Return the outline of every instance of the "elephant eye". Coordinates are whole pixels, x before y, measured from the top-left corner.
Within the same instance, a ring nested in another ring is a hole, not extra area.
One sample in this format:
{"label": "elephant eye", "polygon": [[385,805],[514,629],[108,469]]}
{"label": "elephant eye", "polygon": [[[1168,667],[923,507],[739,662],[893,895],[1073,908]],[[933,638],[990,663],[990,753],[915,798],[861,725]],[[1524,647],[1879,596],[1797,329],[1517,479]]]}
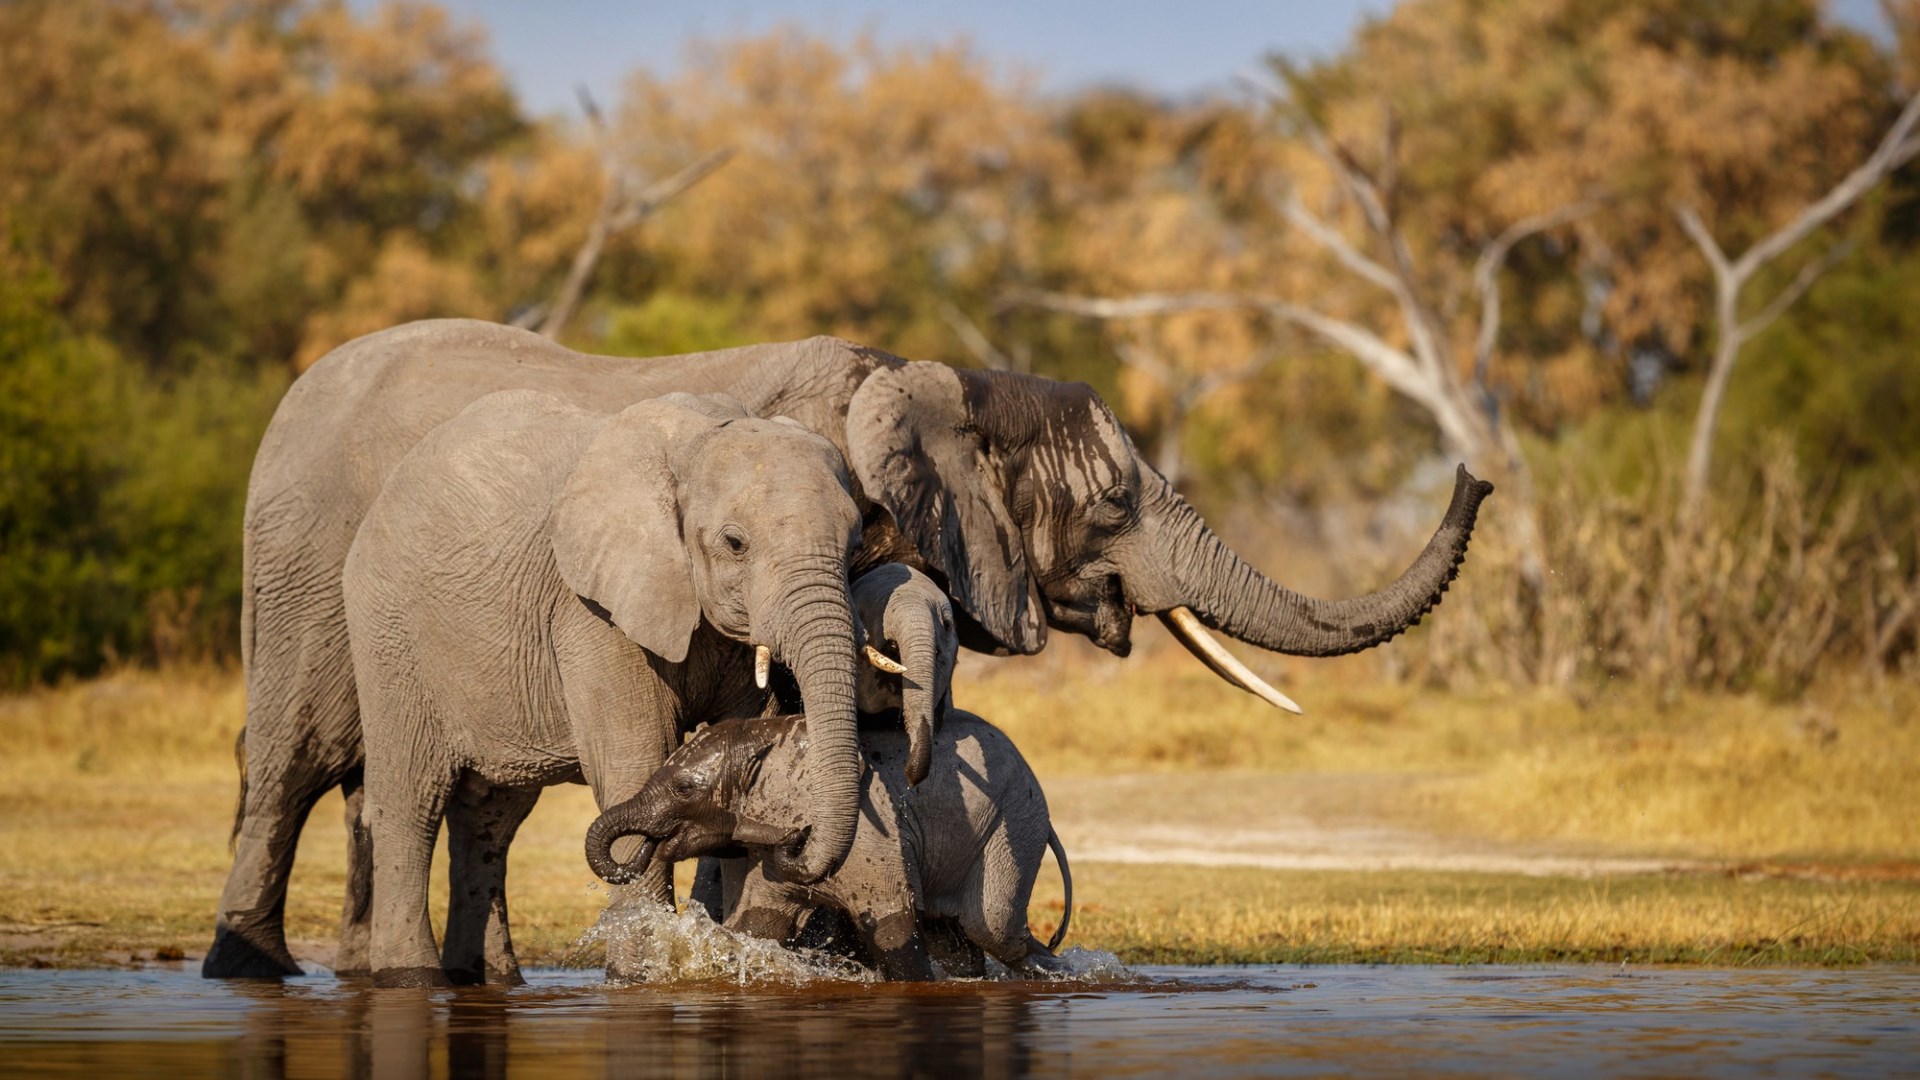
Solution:
{"label": "elephant eye", "polygon": [[1123,487],[1115,487],[1107,490],[1100,495],[1093,511],[1106,521],[1122,521],[1131,515],[1129,492]]}
{"label": "elephant eye", "polygon": [[721,538],[723,543],[730,552],[736,555],[744,554],[748,546],[748,542],[744,532],[736,526],[727,526],[721,532]]}

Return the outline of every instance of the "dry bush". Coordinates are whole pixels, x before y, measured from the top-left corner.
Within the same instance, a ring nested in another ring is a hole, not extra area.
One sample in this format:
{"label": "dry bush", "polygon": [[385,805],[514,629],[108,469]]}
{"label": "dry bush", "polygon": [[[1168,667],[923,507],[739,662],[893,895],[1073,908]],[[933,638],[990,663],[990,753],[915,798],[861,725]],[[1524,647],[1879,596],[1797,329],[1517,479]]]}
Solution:
{"label": "dry bush", "polygon": [[1767,455],[1746,498],[1713,508],[1693,530],[1684,525],[1674,485],[1657,482],[1636,493],[1604,488],[1567,476],[1541,478],[1539,500],[1548,567],[1547,589],[1536,595],[1523,586],[1511,545],[1498,533],[1498,504],[1490,504],[1490,527],[1476,542],[1462,581],[1443,608],[1444,626],[1415,635],[1399,661],[1427,681],[1450,683],[1481,678],[1563,685],[1622,679],[1650,682],[1668,694],[1678,690],[1754,691],[1797,697],[1821,674],[1851,664],[1877,675],[1908,669],[1915,663],[1915,616],[1920,600],[1920,513],[1892,523],[1869,512],[1858,495],[1839,496],[1806,483],[1794,457],[1783,449]]}

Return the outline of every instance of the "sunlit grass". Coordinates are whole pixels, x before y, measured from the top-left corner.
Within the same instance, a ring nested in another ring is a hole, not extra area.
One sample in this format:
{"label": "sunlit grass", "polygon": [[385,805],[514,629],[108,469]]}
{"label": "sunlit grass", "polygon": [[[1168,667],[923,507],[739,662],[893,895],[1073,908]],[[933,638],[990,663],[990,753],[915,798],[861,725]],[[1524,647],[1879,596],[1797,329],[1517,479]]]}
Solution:
{"label": "sunlit grass", "polygon": [[[1833,884],[1702,875],[1627,877],[1594,880],[1425,872],[1276,872],[1250,869],[1129,866],[1096,863],[1075,866],[1076,905],[1070,941],[1114,951],[1129,963],[1516,963],[1569,962],[1814,965],[1920,961],[1920,883]],[[1050,872],[1043,875],[1034,910],[1035,928],[1049,931],[1058,911],[1058,890]]]}
{"label": "sunlit grass", "polygon": [[[1736,859],[1801,859],[1825,864],[1913,859],[1920,802],[1908,773],[1920,740],[1907,711],[1913,691],[1833,693],[1807,708],[1728,698],[1684,701],[1663,707],[1618,695],[1587,704],[1535,694],[1428,694],[1416,688],[1331,678],[1287,685],[1312,711],[1307,718],[1282,717],[1162,657],[1101,664],[1071,684],[1042,664],[976,664],[963,670],[959,700],[1009,730],[1042,775],[1228,768],[1285,772],[1398,772],[1423,776],[1413,809],[1423,825],[1472,834]],[[1883,881],[1752,880],[1728,874],[1577,880],[1446,873],[1312,872],[1124,866],[1076,860],[1075,944],[1114,950],[1131,962],[1586,960],[1701,963],[1842,963],[1920,960],[1920,887],[1908,873]],[[136,673],[0,700],[0,962],[90,963],[204,949],[228,864],[227,837],[237,786],[231,743],[243,716],[238,676],[213,669]],[[529,963],[562,962],[605,901],[581,857],[581,837],[595,810],[584,787],[549,789],[514,847],[510,874],[515,938]],[[311,955],[324,955],[335,934],[344,879],[338,795],[324,799],[309,822],[289,901],[289,934]],[[1037,929],[1049,931],[1059,887],[1049,862],[1033,907]]]}
{"label": "sunlit grass", "polygon": [[1183,656],[1163,654],[1118,661],[1087,650],[1068,658],[1069,647],[1028,662],[963,662],[955,700],[1006,729],[1044,778],[1048,774],[1228,769],[1279,772],[1388,772],[1421,774],[1417,813],[1424,826],[1507,840],[1549,841],[1638,853],[1743,859],[1916,859],[1920,844],[1920,687],[1896,681],[1877,688],[1846,682],[1818,687],[1801,703],[1771,703],[1756,697],[1688,695],[1664,701],[1650,691],[1626,687],[1581,696],[1525,690],[1443,692],[1375,679],[1360,660],[1324,665],[1284,687],[1307,708],[1307,716],[1288,716],[1222,685]]}

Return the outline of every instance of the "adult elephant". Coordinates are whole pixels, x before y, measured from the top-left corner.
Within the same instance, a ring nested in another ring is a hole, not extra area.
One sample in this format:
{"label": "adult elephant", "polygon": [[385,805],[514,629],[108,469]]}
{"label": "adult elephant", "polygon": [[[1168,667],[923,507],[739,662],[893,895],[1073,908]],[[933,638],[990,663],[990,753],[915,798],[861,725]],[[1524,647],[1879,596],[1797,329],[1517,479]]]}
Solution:
{"label": "adult elephant", "polygon": [[[752,716],[762,707],[751,673],[760,649],[791,666],[827,773],[794,795],[822,812],[808,821],[813,833],[846,833],[817,849],[830,852],[851,845],[864,768],[855,737],[855,629],[845,570],[861,531],[843,460],[825,440],[792,424],[749,417],[726,399],[675,394],[638,403],[610,417],[533,390],[489,394],[434,430],[402,460],[368,513],[345,563],[344,593],[367,747],[366,802],[375,855],[371,968],[389,986],[521,980],[507,928],[506,847],[542,786],[583,779],[603,807],[636,795],[695,722]],[[428,912],[429,870],[443,819],[450,833],[451,893],[444,955],[437,951]],[[790,867],[796,877],[818,880],[832,868]]]}
{"label": "adult elephant", "polygon": [[[242,804],[235,831],[235,856],[203,974],[216,977],[296,973],[281,926],[286,885],[300,828],[318,797],[337,784],[347,792],[349,885],[336,970],[365,970],[369,905],[368,838],[359,812],[363,754],[340,583],[342,566],[360,522],[395,464],[430,430],[488,392],[535,388],[582,407],[610,411],[672,391],[728,394],[756,414],[788,416],[835,444],[852,469],[866,535],[853,572],[887,561],[905,561],[930,572],[954,600],[961,643],[976,650],[1030,654],[1043,648],[1050,628],[1081,634],[1124,656],[1135,614],[1162,614],[1196,653],[1206,651],[1200,623],[1267,650],[1306,656],[1340,655],[1379,645],[1410,627],[1438,602],[1463,557],[1480,502],[1492,488],[1461,471],[1448,512],[1427,547],[1399,579],[1379,592],[1337,602],[1307,598],[1265,578],[1214,536],[1191,507],[1141,458],[1110,411],[1086,385],[912,361],[828,337],[643,361],[575,353],[529,332],[464,319],[413,323],[352,341],[325,356],[288,391],[263,441],[249,482],[241,648],[248,695]],[[845,855],[816,833],[803,855],[810,867],[833,866]],[[1204,657],[1215,670],[1251,689],[1217,650]],[[657,893],[671,887],[657,867],[647,886]]]}

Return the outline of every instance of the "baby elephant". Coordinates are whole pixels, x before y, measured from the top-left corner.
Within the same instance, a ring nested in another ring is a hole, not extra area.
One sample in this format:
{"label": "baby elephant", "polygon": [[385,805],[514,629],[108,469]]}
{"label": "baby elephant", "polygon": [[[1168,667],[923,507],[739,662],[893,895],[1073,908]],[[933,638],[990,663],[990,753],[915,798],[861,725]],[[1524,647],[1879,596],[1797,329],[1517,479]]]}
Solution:
{"label": "baby elephant", "polygon": [[[929,777],[917,786],[905,783],[907,736],[898,730],[862,730],[861,741],[867,767],[853,846],[840,870],[810,887],[781,881],[764,855],[803,842],[808,776],[806,719],[799,716],[730,720],[703,728],[669,758],[636,797],[605,812],[589,829],[586,852],[596,874],[616,884],[634,880],[654,857],[671,860],[745,851],[751,864],[740,899],[725,923],[729,928],[779,941],[791,938],[801,915],[819,905],[837,908],[850,917],[866,950],[889,980],[933,979],[930,945],[949,974],[981,974],[983,952],[1018,970],[1052,970],[1071,915],[1071,877],[1039,784],[1012,742],[994,726],[967,711],[950,710],[933,739]],[[1044,852],[1051,847],[1066,884],[1066,910],[1052,941],[1043,946],[1027,929],[1027,907]],[[645,836],[643,850],[627,865],[613,860],[610,845],[622,836]],[[950,940],[954,923],[965,940]]]}
{"label": "baby elephant", "polygon": [[[877,568],[854,583],[851,594],[875,671],[862,664],[858,687],[865,775],[853,847],[839,872],[808,888],[786,882],[767,855],[801,843],[808,778],[806,720],[796,716],[727,721],[702,730],[675,752],[634,798],[606,811],[587,833],[587,856],[596,873],[613,883],[633,880],[654,857],[677,860],[706,855],[748,855],[749,868],[726,925],[776,941],[790,939],[801,916],[823,904],[849,916],[868,954],[891,980],[932,978],[929,946],[950,975],[980,975],[985,951],[1015,969],[1051,968],[1071,912],[1071,879],[1038,782],[1009,738],[978,716],[947,708],[956,641],[949,601],[926,576],[895,563]],[[1051,846],[1067,884],[1067,911],[1052,941],[1044,947],[1027,932],[1026,909],[1043,854]],[[641,852],[627,865],[611,858],[613,841],[635,835],[646,837]]]}

